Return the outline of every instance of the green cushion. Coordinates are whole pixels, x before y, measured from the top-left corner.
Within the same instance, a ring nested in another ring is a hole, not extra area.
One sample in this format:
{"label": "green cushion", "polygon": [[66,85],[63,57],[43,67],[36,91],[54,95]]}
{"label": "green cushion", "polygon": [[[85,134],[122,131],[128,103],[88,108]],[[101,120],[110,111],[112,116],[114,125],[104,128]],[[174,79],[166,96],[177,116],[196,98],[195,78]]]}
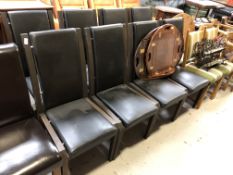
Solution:
{"label": "green cushion", "polygon": [[211,83],[212,84],[219,80],[221,77],[222,79],[223,74],[222,72],[216,69],[213,69],[213,68],[207,71],[196,67],[192,65],[186,65],[185,69],[188,71],[192,72],[201,76],[209,80]]}
{"label": "green cushion", "polygon": [[216,77],[216,81],[220,80],[223,76],[223,73],[217,69],[213,68],[212,68],[208,70],[208,72],[214,74]]}
{"label": "green cushion", "polygon": [[233,64],[230,62],[226,61],[226,64],[222,64],[215,67],[214,68],[218,69],[220,71],[225,75],[223,76],[226,76],[232,73],[233,71]]}

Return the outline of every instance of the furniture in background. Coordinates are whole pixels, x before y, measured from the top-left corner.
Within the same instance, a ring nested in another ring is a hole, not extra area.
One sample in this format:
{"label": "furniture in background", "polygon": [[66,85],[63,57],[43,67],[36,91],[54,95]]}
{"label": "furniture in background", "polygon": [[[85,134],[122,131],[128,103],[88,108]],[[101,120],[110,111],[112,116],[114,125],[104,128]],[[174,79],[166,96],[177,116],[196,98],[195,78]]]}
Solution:
{"label": "furniture in background", "polygon": [[164,6],[157,6],[155,7],[156,13],[156,18],[157,20],[162,19],[174,17],[176,15],[185,12],[182,10],[174,7]]}
{"label": "furniture in background", "polygon": [[20,57],[25,75],[28,88],[31,94],[33,95],[33,92],[28,67],[26,60],[26,56],[23,48],[23,44],[21,40],[20,34],[24,33],[28,33],[32,31],[37,31],[54,29],[52,10],[43,9],[37,10],[28,10],[14,11],[10,11],[2,12],[1,14],[3,21],[4,28],[6,37],[8,42],[14,42],[18,45],[19,49]]}

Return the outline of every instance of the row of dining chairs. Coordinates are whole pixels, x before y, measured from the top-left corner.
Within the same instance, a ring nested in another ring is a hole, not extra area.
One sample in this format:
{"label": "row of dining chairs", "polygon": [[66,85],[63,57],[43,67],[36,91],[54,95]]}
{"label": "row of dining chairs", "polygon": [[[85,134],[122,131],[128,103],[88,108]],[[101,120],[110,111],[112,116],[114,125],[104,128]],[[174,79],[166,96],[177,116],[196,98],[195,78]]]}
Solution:
{"label": "row of dining chairs", "polygon": [[[50,11],[40,10],[35,11],[24,11],[14,12],[14,11],[3,14],[3,19],[5,22],[5,26],[6,30],[10,39],[18,44],[23,65],[28,87],[32,94],[32,87],[28,69],[27,64],[25,59],[25,55],[20,38],[20,33],[27,33],[31,31],[36,31],[49,29],[53,29],[53,21],[51,17],[52,16]],[[78,27],[82,29],[86,27],[95,26],[97,25],[95,18],[95,11],[91,10],[70,10],[66,11],[62,11],[61,14],[60,23],[63,24],[62,28]],[[103,24],[107,24],[122,23],[128,24],[128,21],[126,17],[126,9],[102,9]],[[201,79],[194,74],[190,74],[190,72],[186,72],[181,69],[178,70],[182,73],[174,74],[173,78],[192,92],[199,88],[199,83],[198,83]],[[144,36],[151,30],[159,25],[169,23],[174,24],[182,33],[183,27],[183,22],[182,18],[178,19],[167,19],[160,21],[154,21],[142,22],[145,29],[141,28],[144,32],[140,38],[140,39]],[[141,40],[137,40],[137,44],[133,47],[135,52],[137,45]],[[139,17],[144,15],[141,13],[135,13]],[[191,77],[191,81],[187,81],[186,79]],[[198,87],[193,88],[195,83]],[[129,52],[131,56],[135,54]],[[131,30],[137,31],[136,28]],[[192,84],[186,83],[188,82],[192,82]],[[147,19],[141,19],[145,21]],[[25,22],[22,24],[22,20]]]}
{"label": "row of dining chairs", "polygon": [[[69,172],[68,164],[69,160],[74,158],[93,147],[98,145],[104,141],[109,141],[109,160],[114,159],[119,153],[119,146],[125,130],[134,126],[142,122],[147,121],[146,138],[153,130],[154,125],[157,120],[169,121],[173,120],[177,117],[183,104],[187,97],[195,96],[194,101],[195,104],[209,83],[207,80],[189,72],[186,72],[179,68],[172,77],[148,81],[141,80],[136,77],[132,64],[134,54],[137,45],[150,30],[166,23],[172,23],[182,30],[182,19],[178,19],[159,21],[149,21],[135,22],[127,25],[121,24],[97,26],[93,26],[82,30],[73,28],[57,30],[51,30],[47,11],[25,11],[23,12],[9,12],[5,16],[11,21],[8,25],[13,34],[12,39],[18,38],[19,43],[19,52],[15,45],[11,45],[5,46],[5,52],[8,54],[14,53],[14,59],[18,60],[18,53],[23,59],[28,72],[26,79],[30,80],[30,87],[36,102],[36,112],[38,119],[42,121],[47,128],[49,133],[57,147],[63,162],[63,174]],[[12,22],[15,19],[20,19],[21,14],[24,14],[24,22],[28,21],[27,25],[22,24],[22,20]],[[88,82],[86,75],[86,64],[88,67]],[[186,86],[182,85],[181,81],[186,82]],[[0,74],[5,77],[8,74]],[[31,25],[36,28],[30,28]],[[21,168],[26,165],[22,164]],[[30,15],[30,19],[26,18]],[[17,120],[12,120],[12,123]]]}
{"label": "row of dining chairs", "polygon": [[[20,38],[20,33],[27,33],[31,31],[35,31],[44,30],[54,29],[54,24],[52,12],[51,10],[32,10],[30,11],[16,11],[2,12],[1,14],[5,30],[7,34],[7,41],[15,42],[18,46],[20,51],[20,55],[22,62],[27,84],[31,93],[32,93],[32,89],[31,82],[27,65],[24,52]],[[96,11],[89,9],[87,10],[66,10],[59,12],[59,22],[61,28],[67,28],[72,27],[84,29],[85,27],[96,26],[98,25]],[[128,10],[124,9],[101,9],[101,20],[99,16],[100,25],[115,23],[124,23],[129,22]],[[138,8],[131,11],[133,21],[140,21],[151,20],[151,8]]]}
{"label": "row of dining chairs", "polygon": [[[87,26],[102,25],[104,25],[116,23],[126,23],[139,21],[143,21],[152,20],[153,18],[153,9],[150,7],[136,7],[134,8],[116,8],[106,9],[102,8],[97,10],[93,9],[84,9],[80,10],[74,9],[66,9],[58,12],[58,16],[59,26],[60,28],[64,28],[64,25],[68,25],[70,24],[65,24],[64,21],[66,22],[69,21],[65,18],[69,18],[70,23],[73,17],[75,22],[76,20],[76,23],[82,23],[83,16],[84,18],[85,16]],[[112,21],[113,18],[116,21]]]}

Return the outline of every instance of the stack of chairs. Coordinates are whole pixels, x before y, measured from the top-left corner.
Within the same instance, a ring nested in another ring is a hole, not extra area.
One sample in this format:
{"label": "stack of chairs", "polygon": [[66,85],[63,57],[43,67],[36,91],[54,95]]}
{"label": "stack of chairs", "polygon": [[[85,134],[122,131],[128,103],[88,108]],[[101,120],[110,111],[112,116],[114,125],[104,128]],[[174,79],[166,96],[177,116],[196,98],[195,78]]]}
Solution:
{"label": "stack of chairs", "polygon": [[[15,135],[27,129],[20,126],[28,122],[35,127],[29,129],[32,134],[44,133],[35,141],[42,142],[45,153],[36,155],[37,160],[44,156],[50,157],[31,170],[23,171],[29,165],[23,160],[19,168],[14,163],[4,166],[10,169],[0,167],[0,172],[12,174],[18,172],[30,174],[53,171],[57,173],[67,174],[71,172],[69,165],[70,160],[77,158],[82,154],[99,145],[107,145],[108,153],[108,160],[113,160],[120,154],[122,139],[126,131],[140,124],[144,124],[146,130],[142,130],[145,139],[153,132],[158,121],[165,123],[173,121],[180,115],[185,103],[189,103],[193,107],[199,108],[209,87],[213,82],[204,76],[200,75],[191,69],[192,65],[178,66],[175,73],[168,77],[151,80],[142,80],[137,77],[133,66],[134,54],[139,43],[154,28],[167,24],[171,24],[187,37],[184,60],[185,62],[193,46],[192,37],[196,33],[184,31],[184,18],[178,18],[159,20],[152,20],[153,12],[151,8],[145,7],[137,7],[129,9],[123,8],[115,8],[117,3],[110,1],[103,1],[111,8],[103,9],[63,9],[59,11],[60,30],[54,30],[52,16],[52,12],[44,10],[10,12],[4,13],[3,19],[8,30],[8,37],[17,44],[18,48],[13,44],[0,46],[1,80],[7,93],[1,91],[4,100],[0,100],[1,104],[8,110],[0,111],[0,118],[4,118],[0,125],[0,130]],[[35,111],[31,110],[28,91],[33,95],[35,102]],[[4,156],[0,157],[0,164],[11,157],[3,151]],[[92,8],[99,8],[100,1],[91,0]],[[6,144],[0,144],[0,150],[5,150],[9,146],[7,141]],[[222,72],[220,78],[213,83],[222,82],[224,77]],[[12,142],[16,147],[25,140],[20,140],[16,143]],[[27,154],[27,148],[25,153],[29,156],[34,156],[33,152]],[[0,140],[6,140],[3,133]],[[38,119],[31,119],[34,115]],[[10,130],[17,130],[16,134]],[[13,64],[12,69],[7,69]],[[4,78],[9,74],[9,79]],[[13,80],[18,82],[13,85]],[[203,31],[198,31],[199,35]],[[8,116],[13,116],[10,120]],[[21,62],[23,66],[21,70]]]}

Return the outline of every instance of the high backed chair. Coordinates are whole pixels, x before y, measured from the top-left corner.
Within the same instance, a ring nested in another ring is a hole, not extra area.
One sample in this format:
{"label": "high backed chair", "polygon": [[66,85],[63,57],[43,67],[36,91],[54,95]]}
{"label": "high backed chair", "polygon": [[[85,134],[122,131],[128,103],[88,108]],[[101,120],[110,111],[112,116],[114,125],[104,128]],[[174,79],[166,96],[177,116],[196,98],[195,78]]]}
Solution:
{"label": "high backed chair", "polygon": [[[227,86],[228,88],[229,83],[233,77],[233,63],[227,60],[225,60],[225,62],[221,64],[219,64],[213,67],[216,69],[222,72],[224,76],[224,77],[226,80],[225,84],[223,86],[223,90],[226,90]],[[214,27],[213,29],[213,27],[209,29],[206,29],[206,38],[211,40],[215,40],[218,36],[223,37],[223,38],[225,41],[225,47],[231,47],[231,49],[233,48],[231,44],[230,45],[227,39],[227,35],[226,37],[227,34],[223,34],[222,36],[221,32],[219,35],[219,28],[218,27]]]}
{"label": "high backed chair", "polygon": [[[203,34],[205,33],[199,33],[193,34],[196,36],[190,36],[189,34],[196,30],[195,29],[195,28],[192,17],[190,15],[183,13],[184,14],[180,14],[174,17],[176,19],[182,17],[183,17],[183,34],[185,42],[184,52],[184,56],[181,65],[185,70],[192,72],[209,80],[210,82],[210,86],[214,86],[215,87],[214,90],[213,90],[210,98],[213,99],[216,95],[217,91],[219,88],[221,84],[223,75],[221,72],[215,69],[212,69],[208,71],[203,69],[201,69],[191,64],[189,64],[189,61],[191,57],[193,51],[193,47],[195,43],[202,40],[203,38]],[[200,28],[201,30],[203,27],[203,25],[201,25]],[[209,25],[213,26],[213,24],[206,24]]]}
{"label": "high backed chair", "polygon": [[218,28],[218,32],[221,33],[219,34],[225,36],[227,42],[224,53],[224,57],[232,62],[233,62],[233,25],[229,23],[228,19],[227,17],[223,17],[222,23],[218,23],[216,24]]}
{"label": "high backed chair", "polygon": [[7,33],[8,40],[14,42],[18,45],[19,49],[20,57],[22,62],[25,78],[26,76],[27,85],[29,89],[30,92],[33,93],[32,90],[31,82],[29,74],[28,67],[26,61],[25,53],[23,47],[20,36],[21,33],[28,33],[32,31],[36,31],[53,29],[54,27],[53,22],[52,11],[40,10],[29,10],[25,11],[11,11],[2,13],[2,16],[4,24],[5,29]]}
{"label": "high backed chair", "polygon": [[173,120],[177,117],[184,102],[187,96],[187,89],[172,80],[167,78],[150,80],[137,79],[135,71],[132,65],[134,65],[134,54],[138,45],[143,38],[153,29],[160,26],[159,21],[144,21],[142,22],[136,22],[129,25],[128,36],[129,46],[128,46],[130,53],[130,67],[126,70],[128,70],[129,77],[133,83],[131,83],[131,86],[139,91],[144,95],[152,99],[155,99],[159,101],[161,107],[160,118],[165,121]]}
{"label": "high backed chair", "polygon": [[89,8],[95,9],[102,8],[115,8],[117,7],[117,3],[116,0],[88,0],[88,4]]}
{"label": "high backed chair", "polygon": [[130,13],[130,21],[132,22],[141,21],[145,21],[152,20],[153,14],[152,8],[150,7],[133,7],[135,8],[131,8]]}
{"label": "high backed chair", "polygon": [[[188,89],[189,95],[190,98],[193,99],[193,107],[198,108],[200,107],[204,98],[205,97],[209,87],[209,81],[201,76],[191,72],[183,68],[178,66],[177,69],[177,70],[170,78],[174,80]],[[182,34],[183,32],[183,18],[173,18],[169,19],[166,19],[162,22],[165,24],[172,24],[177,27],[180,31]]]}
{"label": "high backed chair", "polygon": [[[95,27],[91,27],[90,29],[86,29],[86,33],[88,56],[89,76],[90,84],[90,94],[92,95],[92,99],[106,111],[110,112],[109,114],[114,116],[115,115],[121,120],[125,128],[127,129],[132,127],[139,123],[149,120],[145,136],[146,138],[151,132],[153,128],[154,123],[157,118],[157,114],[159,109],[157,100],[152,101],[142,95],[127,85],[126,84],[126,72],[128,68],[128,63],[126,45],[126,30],[123,24],[116,24],[114,25],[110,25]],[[103,39],[108,37],[108,40]]]}
{"label": "high backed chair", "polygon": [[70,9],[68,10],[64,10],[59,12],[59,20],[60,28],[79,28],[84,29],[85,27],[96,26],[97,24],[97,20],[96,11],[92,9]]}
{"label": "high backed chair", "polygon": [[214,99],[218,91],[222,84],[224,77],[222,72],[214,68],[208,69],[202,69],[195,66],[196,65],[192,63],[193,61],[193,51],[195,43],[202,41],[204,37],[204,31],[192,31],[194,32],[189,32],[186,44],[184,58],[185,69],[192,72],[204,77],[210,81],[211,85],[213,88],[213,90],[210,97],[212,99]]}
{"label": "high backed chair", "polygon": [[113,9],[99,9],[98,12],[99,25],[104,25],[120,23],[128,23],[129,21],[128,10],[123,8],[117,8]]}
{"label": "high backed chair", "polygon": [[[85,67],[84,51],[82,41],[81,29],[74,29],[72,28],[55,31],[31,32],[29,36],[29,45],[25,44],[25,49],[27,53],[27,60],[30,66],[30,72],[32,79],[36,100],[37,110],[40,115],[44,116],[44,119],[50,121],[58,137],[58,140],[63,144],[66,149],[66,153],[64,173],[69,172],[68,165],[68,160],[72,159],[100,144],[105,141],[109,141],[109,161],[115,158],[118,141],[118,131],[115,126],[122,124],[119,120],[114,120],[107,115],[90,100],[87,96],[87,85]],[[27,39],[27,35],[22,35],[23,40]],[[38,74],[36,74],[35,66],[38,70]],[[35,60],[33,64],[33,62],[32,53]],[[41,88],[42,94],[40,95],[40,90]],[[38,80],[40,83],[40,88],[39,87]]]}
{"label": "high backed chair", "polygon": [[26,84],[24,77],[23,72],[19,58],[18,47],[14,44],[6,44],[4,45],[0,45],[0,79],[1,83],[0,90],[0,134],[0,174],[45,174],[51,171],[59,173],[62,162],[55,145],[54,145],[45,129],[36,118],[31,106]]}
{"label": "high backed chair", "polygon": [[120,0],[116,1],[118,2],[118,7],[129,8],[135,7],[139,7],[140,5],[140,0]]}
{"label": "high backed chair", "polygon": [[223,51],[221,56],[225,59],[224,64],[220,64],[216,66],[214,66],[214,69],[216,69],[222,73],[223,73],[224,79],[225,80],[226,80],[225,84],[223,86],[223,90],[226,90],[227,86],[228,88],[229,83],[232,79],[233,75],[233,65],[230,59],[231,53],[232,55],[233,45],[231,39],[230,41],[230,36],[233,35],[232,28],[233,30],[233,28],[227,25],[221,24],[218,21],[214,20],[213,19],[212,23],[205,24],[200,26],[199,29],[199,31],[204,31],[206,35],[205,34],[206,39],[213,40],[222,37],[224,41],[224,51]]}

